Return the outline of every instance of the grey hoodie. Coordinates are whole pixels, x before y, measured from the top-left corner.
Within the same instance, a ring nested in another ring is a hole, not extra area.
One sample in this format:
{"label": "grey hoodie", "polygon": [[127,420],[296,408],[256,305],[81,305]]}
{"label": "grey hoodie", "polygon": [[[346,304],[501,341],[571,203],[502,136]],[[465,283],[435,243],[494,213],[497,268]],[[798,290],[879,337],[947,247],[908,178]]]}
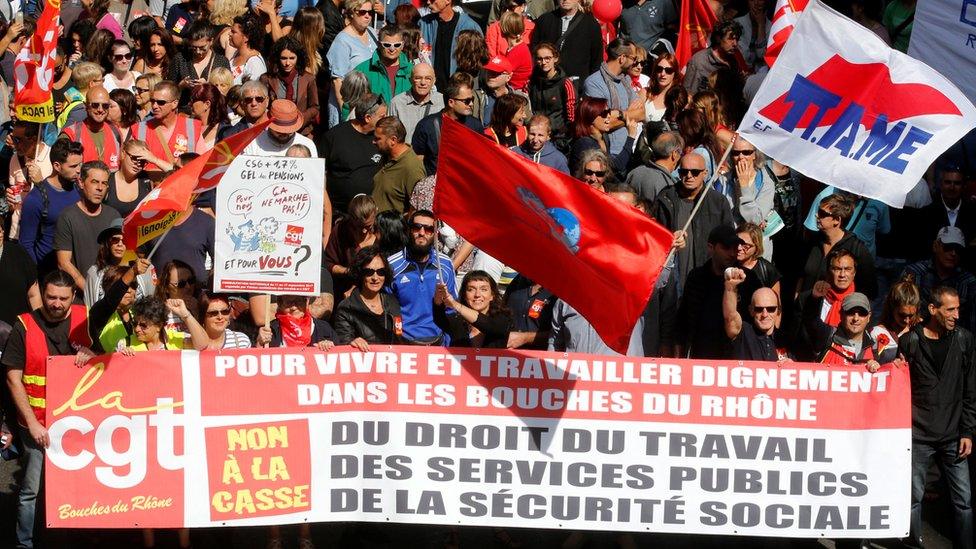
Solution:
{"label": "grey hoodie", "polygon": [[520,155],[533,161],[550,167],[569,175],[570,173],[566,157],[559,151],[555,147],[551,142],[546,142],[541,150],[534,153],[525,149],[528,143],[527,139],[521,146],[514,146],[509,149]]}

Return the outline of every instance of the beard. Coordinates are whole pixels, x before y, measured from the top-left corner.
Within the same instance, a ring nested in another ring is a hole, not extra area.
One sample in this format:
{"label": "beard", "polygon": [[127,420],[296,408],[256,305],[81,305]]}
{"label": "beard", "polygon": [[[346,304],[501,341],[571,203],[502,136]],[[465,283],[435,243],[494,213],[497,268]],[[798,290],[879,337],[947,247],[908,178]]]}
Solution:
{"label": "beard", "polygon": [[422,257],[428,255],[432,249],[434,240],[432,238],[429,244],[425,245],[417,244],[415,240],[410,240],[406,246],[408,254],[413,257]]}

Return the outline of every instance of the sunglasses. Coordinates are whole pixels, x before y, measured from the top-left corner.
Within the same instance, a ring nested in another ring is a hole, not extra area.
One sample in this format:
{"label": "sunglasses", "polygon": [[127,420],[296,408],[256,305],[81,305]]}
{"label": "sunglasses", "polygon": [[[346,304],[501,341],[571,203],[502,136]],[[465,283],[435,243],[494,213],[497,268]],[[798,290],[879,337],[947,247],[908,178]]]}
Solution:
{"label": "sunglasses", "polygon": [[833,217],[832,213],[826,210],[822,209],[818,209],[816,216],[819,218],[826,218]]}
{"label": "sunglasses", "polygon": [[172,283],[168,284],[172,287],[180,288],[181,289],[186,287],[191,283],[190,279],[181,279],[174,283]]}
{"label": "sunglasses", "polygon": [[609,117],[612,112],[612,109],[606,109],[602,111],[601,112],[599,116],[603,118]]}
{"label": "sunglasses", "polygon": [[361,10],[356,10],[356,15],[361,17],[369,15],[368,16],[372,17],[374,11],[370,10],[366,10],[360,9]]}
{"label": "sunglasses", "polygon": [[114,54],[113,57],[114,61],[130,60],[133,58],[133,54],[130,52],[131,53],[119,54]]}
{"label": "sunglasses", "polygon": [[739,156],[749,156],[755,153],[755,149],[749,149],[747,150],[735,150],[731,151],[731,155],[734,157]]}
{"label": "sunglasses", "polygon": [[88,108],[95,109],[107,109],[110,107],[110,103],[91,102],[93,103],[88,103]]}
{"label": "sunglasses", "polygon": [[642,66],[645,64],[645,60],[635,59],[633,63],[633,65],[638,66]]}
{"label": "sunglasses", "polygon": [[762,312],[770,313],[774,313],[778,311],[779,307],[777,306],[757,306],[752,308],[756,314]]}
{"label": "sunglasses", "polygon": [[135,323],[134,327],[144,330],[157,325],[154,323],[149,322],[145,321],[139,321]]}
{"label": "sunglasses", "polygon": [[252,96],[250,97],[243,97],[241,102],[248,103],[256,103],[261,104],[265,102],[266,98],[262,96]]}
{"label": "sunglasses", "polygon": [[135,90],[137,94],[139,94],[146,93],[150,91],[150,88],[146,88],[136,87]]}
{"label": "sunglasses", "polygon": [[472,97],[468,97],[470,98],[451,98],[452,100],[461,102],[469,106],[473,104],[474,98]]}
{"label": "sunglasses", "polygon": [[206,316],[210,318],[214,318],[218,316],[228,316],[231,312],[231,308],[224,308],[226,309],[210,310],[206,311]]}
{"label": "sunglasses", "polygon": [[110,244],[119,244],[123,242],[123,236],[121,235],[114,235],[116,236],[112,236],[109,240]]}
{"label": "sunglasses", "polygon": [[410,224],[410,230],[419,232],[421,231],[428,234],[433,234],[435,231],[435,226],[431,225],[424,224],[415,222]]}
{"label": "sunglasses", "polygon": [[672,67],[659,66],[657,67],[656,67],[654,72],[657,73],[673,74],[677,71]]}
{"label": "sunglasses", "polygon": [[375,276],[373,275],[386,277],[386,272],[384,268],[376,268],[378,269],[370,268],[365,268],[361,271],[364,277]]}
{"label": "sunglasses", "polygon": [[171,100],[154,99],[150,99],[151,103],[157,106],[164,106],[167,104],[171,102]]}
{"label": "sunglasses", "polygon": [[388,49],[398,49],[402,47],[403,46],[403,42],[394,42],[396,43],[388,42],[381,42],[380,44],[383,48]]}
{"label": "sunglasses", "polygon": [[703,173],[706,169],[697,169],[679,168],[678,171],[679,177],[683,178],[689,174],[694,177],[697,177]]}
{"label": "sunglasses", "polygon": [[606,170],[596,170],[584,169],[584,175],[589,176],[604,177],[606,174]]}

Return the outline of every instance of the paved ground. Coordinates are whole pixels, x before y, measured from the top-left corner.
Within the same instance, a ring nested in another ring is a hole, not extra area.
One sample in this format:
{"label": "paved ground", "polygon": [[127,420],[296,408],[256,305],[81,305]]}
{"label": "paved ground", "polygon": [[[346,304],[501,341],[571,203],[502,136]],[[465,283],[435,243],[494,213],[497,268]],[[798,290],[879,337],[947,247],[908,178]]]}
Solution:
{"label": "paved ground", "polygon": [[[439,549],[446,546],[443,541],[449,532],[442,528],[419,525],[398,525],[339,524],[313,526],[313,537],[318,549]],[[636,536],[633,545],[619,545],[615,535],[591,535],[578,549],[643,548],[694,549],[833,549],[833,543],[825,540],[792,540],[773,538],[739,538],[704,536],[680,536],[670,535]],[[38,543],[37,547],[63,549],[105,549],[142,547],[139,531],[72,531],[47,531],[43,544]],[[195,548],[246,549],[261,549],[265,546],[266,534],[263,528],[237,528],[194,530],[192,537]],[[16,497],[16,473],[18,468],[15,462],[0,462],[0,548],[14,548],[14,528]],[[946,538],[950,526],[947,522],[950,513],[940,501],[927,504],[926,527],[927,549],[949,549],[952,545]],[[545,548],[562,549],[567,532],[511,529],[508,533],[525,548]],[[504,549],[504,544],[497,542],[492,528],[464,528],[459,533],[461,549]],[[157,546],[162,548],[177,547],[175,533],[163,532],[158,537]],[[899,542],[872,543],[873,548],[895,549],[902,546]],[[293,533],[290,540],[285,528],[285,548],[297,548]]]}

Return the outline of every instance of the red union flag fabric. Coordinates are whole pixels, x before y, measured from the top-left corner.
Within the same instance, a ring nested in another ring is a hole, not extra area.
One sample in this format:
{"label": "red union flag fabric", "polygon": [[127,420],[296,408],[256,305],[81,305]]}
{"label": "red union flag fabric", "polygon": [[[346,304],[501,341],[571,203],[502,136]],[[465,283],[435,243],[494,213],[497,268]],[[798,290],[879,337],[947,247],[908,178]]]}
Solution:
{"label": "red union flag fabric", "polygon": [[648,302],[673,240],[672,234],[650,218],[565,174],[522,158],[445,117],[434,204],[438,216],[476,246],[545,287],[574,307],[590,322],[608,346],[625,355],[634,325]]}
{"label": "red union flag fabric", "polygon": [[40,123],[54,122],[55,118],[51,87],[53,79],[53,71],[55,63],[60,9],[60,0],[47,0],[36,24],[36,31],[16,57],[14,63],[15,86],[14,103],[18,119]]}
{"label": "red union flag fabric", "polygon": [[679,33],[675,53],[679,66],[682,71],[696,51],[709,47],[710,33],[717,22],[717,18],[706,0],[687,0],[682,3],[681,9]]}
{"label": "red union flag fabric", "polygon": [[778,0],[772,20],[767,42],[765,57],[766,62],[769,67],[773,66],[779,54],[792,32],[800,12],[806,7],[808,0]]}
{"label": "red union flag fabric", "polygon": [[134,257],[134,251],[140,246],[162,235],[172,227],[181,212],[186,210],[194,194],[216,188],[230,164],[242,150],[270,124],[269,120],[219,142],[209,151],[198,157],[166,178],[159,186],[148,194],[123,222],[123,235],[128,258]]}
{"label": "red union flag fabric", "polygon": [[812,0],[799,19],[792,36],[760,88],[740,126],[738,132],[772,158],[797,169],[811,178],[901,208],[906,195],[940,154],[976,126],[976,107],[946,78],[923,63],[889,47],[873,33],[816,0]]}

